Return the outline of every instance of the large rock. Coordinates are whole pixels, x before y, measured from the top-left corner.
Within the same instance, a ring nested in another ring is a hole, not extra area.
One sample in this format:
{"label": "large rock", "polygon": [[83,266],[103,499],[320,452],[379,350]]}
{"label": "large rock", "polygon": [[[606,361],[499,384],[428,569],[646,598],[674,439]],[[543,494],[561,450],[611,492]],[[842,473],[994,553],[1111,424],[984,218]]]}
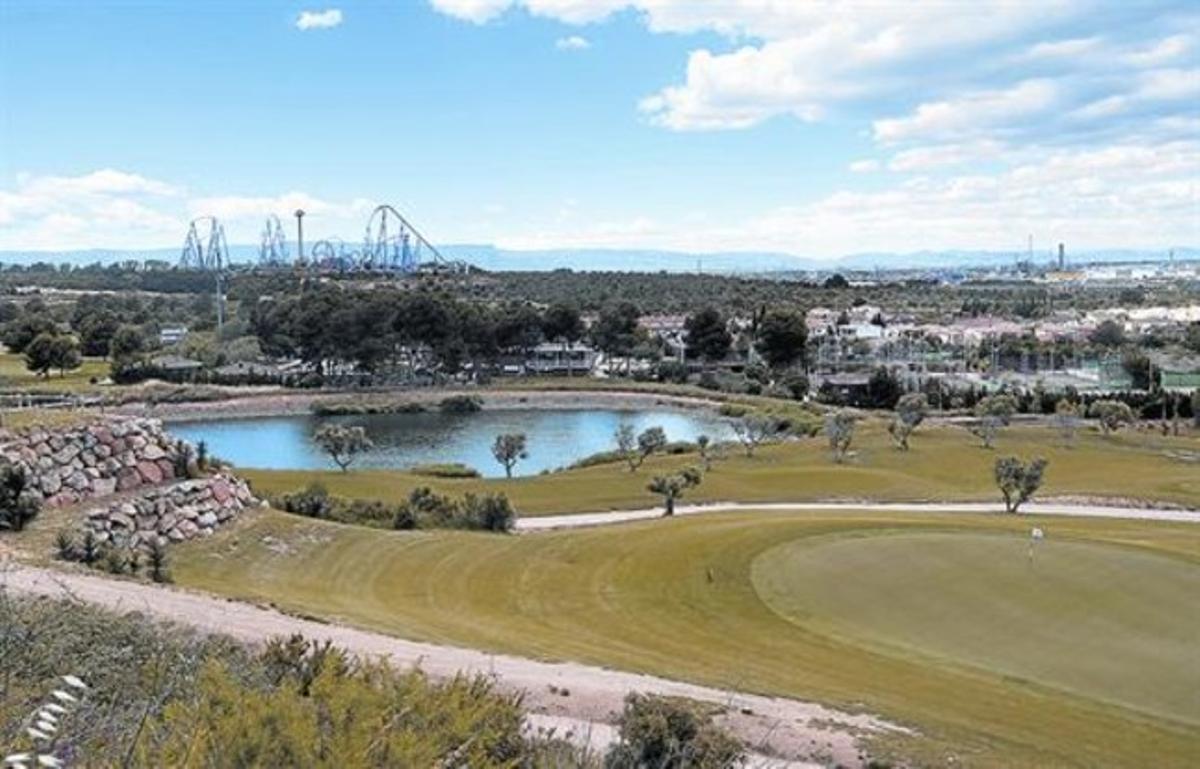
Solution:
{"label": "large rock", "polygon": [[116,479],[116,486],[117,490],[122,492],[134,489],[142,484],[142,477],[136,468],[129,467],[121,469],[118,473]]}
{"label": "large rock", "polygon": [[156,462],[145,460],[137,463],[136,467],[138,472],[146,483],[151,484],[157,484],[163,481],[163,474]]}

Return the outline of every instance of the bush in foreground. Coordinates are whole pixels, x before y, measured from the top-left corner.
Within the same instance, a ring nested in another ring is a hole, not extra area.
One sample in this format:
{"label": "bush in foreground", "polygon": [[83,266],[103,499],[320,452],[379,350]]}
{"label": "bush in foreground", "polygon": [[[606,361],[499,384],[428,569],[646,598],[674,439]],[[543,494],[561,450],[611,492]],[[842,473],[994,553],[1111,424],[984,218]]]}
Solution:
{"label": "bush in foreground", "polygon": [[745,758],[744,748],[737,739],[713,723],[711,715],[701,704],[670,698],[631,694],[626,699],[619,725],[620,742],[606,755],[605,766],[611,769],[625,769],[629,767],[652,767],[656,769],[723,769],[742,765]]}
{"label": "bush in foreground", "polygon": [[491,678],[464,675],[436,683],[418,671],[400,671],[379,663],[360,661],[335,648],[296,637],[271,641],[261,653],[219,636],[205,636],[135,614],[120,615],[70,601],[12,598],[0,591],[0,682],[0,741],[10,753],[28,750],[27,719],[67,673],[88,683],[87,694],[61,722],[53,755],[70,765],[145,767],[181,766],[430,767],[586,767],[593,764],[583,753],[521,732],[524,715],[519,695],[500,692]]}

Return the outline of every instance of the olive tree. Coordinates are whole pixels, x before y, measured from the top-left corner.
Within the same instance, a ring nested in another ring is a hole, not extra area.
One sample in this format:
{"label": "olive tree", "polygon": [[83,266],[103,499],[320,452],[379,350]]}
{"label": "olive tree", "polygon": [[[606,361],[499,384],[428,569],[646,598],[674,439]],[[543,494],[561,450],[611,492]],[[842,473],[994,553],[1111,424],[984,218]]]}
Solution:
{"label": "olive tree", "polygon": [[887,428],[896,448],[905,451],[909,450],[909,440],[916,427],[923,422],[928,412],[929,406],[926,395],[922,393],[911,393],[901,397],[897,403],[894,416]]}
{"label": "olive tree", "polygon": [[853,439],[856,421],[856,417],[850,412],[843,410],[839,410],[826,415],[824,423],[824,430],[828,440],[834,461],[840,464],[845,460]]}
{"label": "olive tree", "polygon": [[1016,400],[1011,395],[1001,394],[984,397],[976,405],[974,412],[976,420],[969,428],[972,433],[980,438],[984,447],[990,449],[994,447],[995,440],[1001,429],[1009,425],[1013,416],[1017,410]]}
{"label": "olive tree", "polygon": [[665,431],[660,427],[656,426],[648,428],[635,436],[634,427],[628,423],[621,423],[614,434],[618,452],[627,463],[631,472],[636,472],[647,458],[652,454],[665,448],[667,441]]}
{"label": "olive tree", "polygon": [[1048,461],[1040,457],[1024,464],[1018,457],[1005,457],[996,460],[994,471],[995,480],[1003,496],[1007,513],[1016,513],[1021,504],[1029,500],[1041,486]]}
{"label": "olive tree", "polygon": [[1079,424],[1080,416],[1080,411],[1078,406],[1064,397],[1057,402],[1055,407],[1054,422],[1067,446],[1073,445]]}
{"label": "olive tree", "polygon": [[742,445],[748,457],[752,457],[756,448],[761,444],[771,439],[778,430],[778,422],[770,416],[759,414],[749,414],[733,422],[732,428],[737,439]]}
{"label": "olive tree", "polygon": [[343,472],[347,472],[349,466],[357,456],[373,447],[372,441],[366,436],[364,428],[360,426],[351,427],[333,424],[328,424],[319,428],[315,435],[316,442],[333,460]]}
{"label": "olive tree", "polygon": [[1123,426],[1131,424],[1135,421],[1135,416],[1131,408],[1123,402],[1112,400],[1100,400],[1091,404],[1087,415],[1097,420],[1102,432],[1106,435],[1117,431]]}
{"label": "olive tree", "polygon": [[506,477],[511,478],[513,468],[519,460],[527,458],[528,454],[526,449],[527,443],[526,435],[522,433],[502,434],[496,437],[491,449],[494,458],[505,467]]}
{"label": "olive tree", "polygon": [[703,478],[701,472],[698,468],[688,467],[676,474],[654,477],[647,486],[648,491],[662,495],[664,502],[664,516],[670,516],[674,514],[676,500],[688,489],[698,486]]}

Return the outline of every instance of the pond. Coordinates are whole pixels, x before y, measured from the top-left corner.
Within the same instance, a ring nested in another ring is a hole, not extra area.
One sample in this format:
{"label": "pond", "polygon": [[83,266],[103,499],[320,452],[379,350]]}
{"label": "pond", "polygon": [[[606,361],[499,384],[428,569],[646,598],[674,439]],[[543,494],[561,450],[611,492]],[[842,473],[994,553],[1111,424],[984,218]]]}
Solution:
{"label": "pond", "polygon": [[504,433],[525,433],[529,456],[515,467],[514,475],[529,475],[562,467],[596,453],[615,448],[614,433],[620,424],[628,421],[637,431],[661,425],[670,441],[690,441],[704,433],[716,440],[728,440],[732,435],[728,422],[709,412],[660,409],[629,411],[606,409],[553,410],[516,409],[486,411],[462,415],[427,413],[324,417],[301,415],[260,418],[238,418],[168,424],[169,432],[194,443],[205,440],[211,453],[239,467],[275,469],[330,469],[336,467],[312,440],[317,429],[327,422],[364,427],[375,447],[357,459],[353,467],[406,469],[420,464],[461,463],[472,467],[488,478],[505,474],[490,452],[495,436]]}

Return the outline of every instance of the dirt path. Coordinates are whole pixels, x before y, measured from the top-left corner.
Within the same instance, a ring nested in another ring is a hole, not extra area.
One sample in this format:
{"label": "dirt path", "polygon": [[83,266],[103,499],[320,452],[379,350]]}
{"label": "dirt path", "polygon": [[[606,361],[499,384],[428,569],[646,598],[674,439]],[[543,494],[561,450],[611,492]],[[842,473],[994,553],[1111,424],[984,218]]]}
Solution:
{"label": "dirt path", "polygon": [[[737,511],[795,512],[800,511],[895,512],[964,513],[1004,513],[1004,505],[997,503],[867,503],[830,501],[795,503],[749,503],[723,502],[676,506],[675,515],[682,516]],[[1036,515],[1113,518],[1200,523],[1200,512],[1183,510],[1056,503],[1030,503],[1021,508],[1021,515]],[[660,508],[525,517],[519,518],[516,524],[517,531],[526,531],[607,525],[662,517],[664,511]]]}
{"label": "dirt path", "polygon": [[557,734],[571,733],[571,739],[601,748],[616,737],[611,724],[627,692],[636,691],[683,697],[720,704],[727,712],[718,719],[739,734],[756,752],[750,765],[761,767],[819,767],[834,763],[851,768],[863,765],[856,735],[897,728],[870,716],[844,713],[812,703],[731,692],[660,678],[575,663],[554,663],[451,646],[415,642],[345,626],[298,618],[266,608],[196,592],[81,574],[9,564],[0,571],[0,582],[8,589],[27,594],[72,598],[122,611],[139,611],[205,631],[225,634],[245,642],[260,643],[273,636],[296,633],[335,644],[359,654],[386,656],[400,666],[417,665],[432,676],[445,677],[463,671],[495,675],[503,687],[524,692],[531,714],[526,727],[532,730],[554,728]]}

